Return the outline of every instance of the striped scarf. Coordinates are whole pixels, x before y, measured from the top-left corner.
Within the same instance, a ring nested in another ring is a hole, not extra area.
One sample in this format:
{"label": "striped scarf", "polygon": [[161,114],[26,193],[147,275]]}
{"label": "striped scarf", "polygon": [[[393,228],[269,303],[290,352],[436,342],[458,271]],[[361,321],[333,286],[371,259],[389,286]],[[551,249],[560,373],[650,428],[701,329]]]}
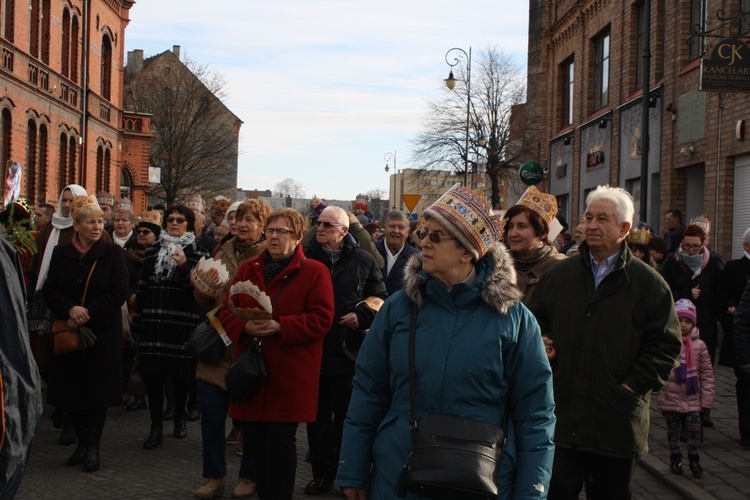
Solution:
{"label": "striped scarf", "polygon": [[[682,338],[683,343],[680,360],[680,364],[676,372],[676,381],[679,383],[684,381],[686,386],[686,393],[689,395],[699,393],[698,371],[694,351],[692,347],[692,331],[691,334],[685,335]],[[697,329],[692,330],[696,331]]]}

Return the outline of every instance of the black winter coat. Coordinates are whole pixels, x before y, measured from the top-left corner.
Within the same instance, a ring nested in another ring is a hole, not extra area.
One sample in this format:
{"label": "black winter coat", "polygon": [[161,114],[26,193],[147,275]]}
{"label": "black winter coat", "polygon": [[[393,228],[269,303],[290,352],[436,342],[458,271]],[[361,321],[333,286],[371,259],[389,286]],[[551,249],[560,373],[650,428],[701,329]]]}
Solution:
{"label": "black winter coat", "polygon": [[750,364],[750,280],[745,289],[735,314],[733,327],[735,344],[737,355],[737,367]]}
{"label": "black winter coat", "polygon": [[385,240],[380,240],[375,242],[375,246],[384,259],[385,264],[381,269],[381,274],[383,275],[388,295],[392,295],[403,287],[403,282],[405,273],[406,265],[412,255],[419,254],[420,251],[408,244],[405,244],[403,249],[398,255],[391,269],[390,273],[387,273],[387,266],[388,262],[387,253],[385,245]]}
{"label": "black winter coat", "polygon": [[92,346],[69,354],[54,356],[50,366],[48,402],[64,411],[92,410],[122,404],[122,330],[121,307],[128,294],[128,277],[122,249],[117,244],[107,243],[99,239],[82,258],[72,242],[55,248],[51,260],[48,276],[43,288],[44,296],[48,306],[58,319],[67,319],[69,310],[74,306],[80,305],[86,281],[95,259],[97,263],[91,278],[84,305],[91,319],[86,325],[91,328],[98,341]]}
{"label": "black winter coat", "polygon": [[341,256],[334,266],[323,248],[315,239],[313,240],[306,251],[306,257],[322,262],[329,270],[333,281],[335,312],[333,326],[324,339],[323,356],[321,375],[335,375],[354,374],[354,363],[344,352],[343,345],[347,327],[339,324],[341,317],[351,312],[357,315],[361,329],[369,329],[375,316],[374,312],[364,305],[357,305],[364,299],[371,296],[376,296],[386,300],[388,294],[381,272],[372,256],[363,250],[351,235],[347,234],[344,239]]}
{"label": "black winter coat", "polygon": [[730,306],[737,307],[750,277],[750,259],[745,256],[739,259],[728,261],[720,276],[717,293],[719,320],[725,333],[720,354],[719,363],[724,366],[736,367],[736,354],[733,331],[734,316],[726,312]]}

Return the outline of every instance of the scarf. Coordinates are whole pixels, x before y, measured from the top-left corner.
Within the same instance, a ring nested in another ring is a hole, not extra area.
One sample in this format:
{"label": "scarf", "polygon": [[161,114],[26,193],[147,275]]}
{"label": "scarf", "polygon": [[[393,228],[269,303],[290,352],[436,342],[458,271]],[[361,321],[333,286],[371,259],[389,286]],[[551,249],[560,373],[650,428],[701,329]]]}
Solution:
{"label": "scarf", "polygon": [[86,254],[91,248],[95,242],[85,247],[80,240],[77,233],[76,233],[72,239],[72,243],[74,247],[82,258],[86,255]]}
{"label": "scarf", "polygon": [[528,259],[524,260],[518,258],[517,254],[511,251],[513,258],[515,270],[519,271],[524,272],[530,269],[550,253],[552,249],[551,245],[544,245],[535,255]]}
{"label": "scarf", "polygon": [[128,235],[123,238],[118,237],[113,231],[112,236],[112,238],[114,243],[118,244],[123,249],[125,245],[133,234],[133,230],[131,230],[131,231]]}
{"label": "scarf", "polygon": [[131,261],[138,267],[142,266],[143,261],[145,256],[145,247],[141,246],[136,243],[135,245],[131,246],[128,250],[128,256]]}
{"label": "scarf", "polygon": [[264,270],[264,276],[265,284],[268,285],[270,281],[283,271],[288,265],[291,261],[295,254],[294,253],[287,258],[277,261],[274,260],[267,254],[268,259],[265,261]]}
{"label": "scarf", "polygon": [[680,245],[675,255],[677,262],[682,261],[689,270],[693,273],[691,279],[694,279],[701,274],[702,270],[704,269],[710,258],[710,252],[703,246],[700,253],[690,257],[690,255],[682,249],[682,245]]}
{"label": "scarf", "polygon": [[693,333],[697,339],[698,328],[694,328],[691,333],[682,337],[683,344],[680,359],[680,364],[676,371],[675,378],[678,383],[685,382],[686,388],[686,392],[688,395],[700,393],[698,378],[698,369],[692,344]]}
{"label": "scarf", "polygon": [[163,280],[171,278],[177,266],[176,262],[172,257],[176,249],[181,250],[195,243],[195,236],[193,232],[187,232],[179,237],[170,236],[166,231],[162,231],[159,237],[159,242],[161,247],[157,255],[155,267],[155,277],[157,284]]}
{"label": "scarf", "polygon": [[62,204],[63,194],[66,189],[70,190],[74,197],[79,196],[87,196],[87,191],[81,186],[76,184],[72,184],[65,187],[60,194],[57,211],[52,215],[51,223],[53,228],[46,243],[38,278],[36,285],[36,291],[41,290],[46,279],[48,272],[53,250],[57,246],[61,230],[69,228],[73,225],[73,219],[72,214],[67,217],[63,217],[62,212]]}

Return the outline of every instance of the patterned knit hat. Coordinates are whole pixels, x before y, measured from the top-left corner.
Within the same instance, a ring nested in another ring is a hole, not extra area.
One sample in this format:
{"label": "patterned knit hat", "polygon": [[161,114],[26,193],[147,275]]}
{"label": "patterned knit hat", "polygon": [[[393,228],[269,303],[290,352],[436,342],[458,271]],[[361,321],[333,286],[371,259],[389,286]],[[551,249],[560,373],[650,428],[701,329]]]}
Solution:
{"label": "patterned knit hat", "polygon": [[426,219],[434,219],[456,238],[477,260],[481,259],[492,246],[502,238],[503,225],[502,216],[492,214],[491,205],[473,190],[454,184],[449,190],[424,212]]}
{"label": "patterned knit hat", "polygon": [[697,314],[695,306],[690,300],[686,299],[680,299],[675,303],[675,307],[678,318],[685,318],[691,321],[695,325],[697,322]]}
{"label": "patterned knit hat", "polygon": [[74,219],[79,215],[84,212],[90,210],[95,210],[101,212],[101,208],[97,200],[98,196],[92,195],[86,196],[78,196],[74,197],[71,207],[72,215]]}

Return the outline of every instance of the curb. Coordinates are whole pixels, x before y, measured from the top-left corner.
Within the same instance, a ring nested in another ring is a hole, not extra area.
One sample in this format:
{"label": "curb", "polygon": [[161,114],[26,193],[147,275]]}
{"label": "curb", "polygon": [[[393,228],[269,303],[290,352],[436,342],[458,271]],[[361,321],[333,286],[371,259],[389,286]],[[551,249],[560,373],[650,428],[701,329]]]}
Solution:
{"label": "curb", "polygon": [[681,481],[679,482],[675,480],[676,476],[670,473],[664,472],[669,469],[659,460],[650,454],[646,454],[638,459],[638,463],[654,477],[672,489],[684,499],[693,500],[715,500],[718,498],[703,489],[695,483],[691,483],[686,485]]}

